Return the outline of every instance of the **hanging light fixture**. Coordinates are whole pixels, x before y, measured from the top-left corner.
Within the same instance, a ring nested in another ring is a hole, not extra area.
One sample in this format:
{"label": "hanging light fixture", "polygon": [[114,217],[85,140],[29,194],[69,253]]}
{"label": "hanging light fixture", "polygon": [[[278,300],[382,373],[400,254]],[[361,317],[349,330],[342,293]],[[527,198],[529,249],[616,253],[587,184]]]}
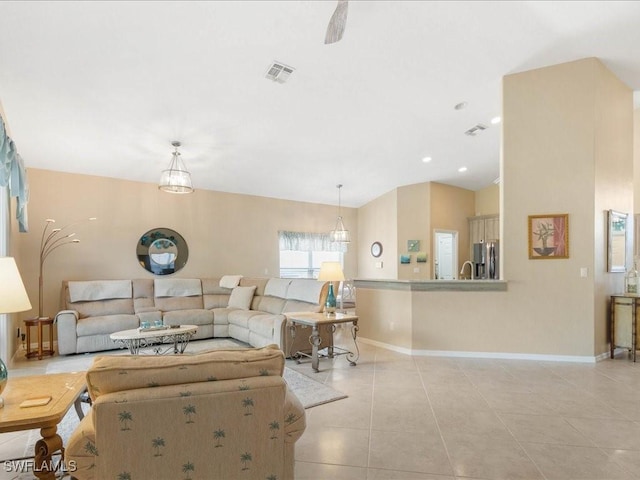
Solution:
{"label": "hanging light fixture", "polygon": [[182,144],[178,141],[173,141],[171,144],[175,149],[172,155],[172,159],[168,169],[162,171],[161,178],[159,184],[159,189],[166,192],[182,194],[187,193],[191,193],[194,191],[191,180],[191,174],[187,171],[183,161],[181,160],[178,148]]}
{"label": "hanging light fixture", "polygon": [[342,218],[341,213],[341,194],[342,183],[337,185],[338,191],[338,215],[335,229],[330,232],[330,240],[333,242],[346,243],[350,243],[350,235],[349,231],[345,229]]}

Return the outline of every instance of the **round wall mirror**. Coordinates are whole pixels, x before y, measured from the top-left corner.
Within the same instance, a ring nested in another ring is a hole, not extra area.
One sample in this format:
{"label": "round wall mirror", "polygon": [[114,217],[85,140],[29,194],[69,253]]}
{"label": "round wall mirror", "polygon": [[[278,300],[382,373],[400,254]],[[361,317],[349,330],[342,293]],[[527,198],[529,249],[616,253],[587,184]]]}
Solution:
{"label": "round wall mirror", "polygon": [[155,228],[144,233],[138,242],[136,252],[140,265],[146,270],[155,275],[167,275],[175,273],[184,267],[188,258],[188,247],[183,237],[175,231],[167,228]]}

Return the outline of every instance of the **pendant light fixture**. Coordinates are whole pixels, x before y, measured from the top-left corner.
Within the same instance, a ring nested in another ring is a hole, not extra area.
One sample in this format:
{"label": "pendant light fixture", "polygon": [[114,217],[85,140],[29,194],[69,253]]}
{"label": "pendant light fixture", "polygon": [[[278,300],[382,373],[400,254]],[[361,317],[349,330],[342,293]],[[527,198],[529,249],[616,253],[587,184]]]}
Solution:
{"label": "pendant light fixture", "polygon": [[182,144],[178,141],[174,141],[171,143],[174,148],[171,161],[168,169],[163,171],[162,172],[159,184],[159,189],[166,192],[180,194],[191,193],[194,191],[191,180],[191,174],[187,170],[181,158],[178,149]]}
{"label": "pendant light fixture", "polygon": [[350,243],[350,235],[349,231],[345,229],[342,218],[341,213],[341,192],[342,184],[337,184],[338,192],[338,215],[335,229],[330,232],[330,239],[332,242],[345,243]]}

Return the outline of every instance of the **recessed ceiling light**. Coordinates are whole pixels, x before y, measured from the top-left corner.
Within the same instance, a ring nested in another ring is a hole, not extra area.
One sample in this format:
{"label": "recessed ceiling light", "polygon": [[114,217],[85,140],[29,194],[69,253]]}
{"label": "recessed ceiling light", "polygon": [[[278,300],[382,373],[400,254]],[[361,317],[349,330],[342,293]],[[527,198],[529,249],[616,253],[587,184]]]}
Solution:
{"label": "recessed ceiling light", "polygon": [[462,173],[467,171],[467,167],[460,167],[458,170],[458,172]]}
{"label": "recessed ceiling light", "polygon": [[491,119],[491,124],[497,124],[501,122],[501,117],[497,116]]}
{"label": "recessed ceiling light", "polygon": [[454,107],[455,110],[461,110],[467,107],[467,102],[461,102],[457,104]]}
{"label": "recessed ceiling light", "polygon": [[429,156],[425,156],[427,157],[422,158],[422,162],[424,163],[428,163],[433,159]]}

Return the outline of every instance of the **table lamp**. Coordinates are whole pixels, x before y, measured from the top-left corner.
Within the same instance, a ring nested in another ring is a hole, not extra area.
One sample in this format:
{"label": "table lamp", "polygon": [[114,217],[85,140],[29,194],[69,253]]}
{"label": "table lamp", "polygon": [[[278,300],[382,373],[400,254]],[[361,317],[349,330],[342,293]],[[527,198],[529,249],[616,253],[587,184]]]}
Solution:
{"label": "table lamp", "polygon": [[328,314],[335,314],[336,308],[336,297],[334,293],[333,282],[345,281],[345,279],[340,262],[322,262],[320,271],[318,277],[318,281],[329,281],[329,286],[328,293],[325,304],[325,312]]}
{"label": "table lamp", "polygon": [[[12,313],[26,311],[32,308],[14,258],[10,257],[0,257],[0,313]],[[8,372],[5,363],[0,359],[0,396],[6,386],[8,376]],[[4,400],[0,397],[0,408],[4,407]]]}

